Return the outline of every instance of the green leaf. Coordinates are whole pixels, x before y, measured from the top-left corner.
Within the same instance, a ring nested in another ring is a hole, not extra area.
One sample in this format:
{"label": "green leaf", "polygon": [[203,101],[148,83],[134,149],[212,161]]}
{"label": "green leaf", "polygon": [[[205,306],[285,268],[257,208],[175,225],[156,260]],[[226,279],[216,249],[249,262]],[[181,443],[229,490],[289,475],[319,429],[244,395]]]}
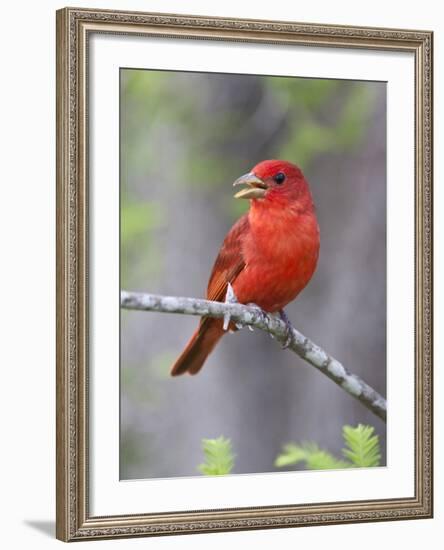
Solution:
{"label": "green leaf", "polygon": [[343,428],[343,436],[347,448],[343,449],[343,455],[352,462],[353,466],[362,467],[372,467],[379,466],[381,457],[378,435],[374,435],[374,428],[370,426],[360,424],[355,427],[345,425]]}
{"label": "green leaf", "polygon": [[198,466],[199,471],[205,475],[225,475],[230,474],[234,466],[234,461],[235,455],[233,454],[231,440],[221,436],[216,439],[202,439],[202,446],[205,458],[205,462]]}
{"label": "green leaf", "polygon": [[165,215],[159,203],[153,201],[137,202],[130,202],[126,200],[122,202],[121,211],[121,234],[122,246],[128,245],[136,238],[144,235],[148,232],[163,226],[165,223]]}
{"label": "green leaf", "polygon": [[338,469],[349,467],[349,463],[342,460],[338,459],[329,452],[319,448],[315,443],[308,442],[304,442],[300,445],[292,443],[284,445],[282,453],[275,459],[275,467],[285,467],[291,465],[295,465],[304,462],[307,468],[311,470]]}
{"label": "green leaf", "polygon": [[374,467],[380,465],[381,456],[378,436],[374,434],[374,428],[370,426],[360,424],[355,427],[345,425],[343,428],[343,436],[347,448],[342,450],[344,457],[349,460],[339,459],[327,451],[318,447],[317,443],[309,442],[302,442],[301,444],[289,443],[284,446],[282,452],[276,458],[274,465],[279,468],[304,463],[308,470],[339,469],[354,467]]}

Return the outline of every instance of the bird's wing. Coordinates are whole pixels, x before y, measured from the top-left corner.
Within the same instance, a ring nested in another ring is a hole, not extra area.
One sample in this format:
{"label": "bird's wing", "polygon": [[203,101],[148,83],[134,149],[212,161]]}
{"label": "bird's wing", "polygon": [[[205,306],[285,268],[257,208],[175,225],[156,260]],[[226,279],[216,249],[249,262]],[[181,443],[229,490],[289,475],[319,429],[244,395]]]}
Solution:
{"label": "bird's wing", "polygon": [[248,232],[249,221],[247,215],[244,215],[235,223],[225,238],[211,273],[207,289],[207,299],[215,301],[224,301],[228,283],[232,284],[241,271],[246,267],[242,253],[242,242],[245,236]]}
{"label": "bird's wing", "polygon": [[[215,262],[211,273],[207,289],[207,300],[224,301],[228,284],[233,282],[239,274],[245,267],[242,251],[242,242],[248,230],[249,222],[246,214],[236,222],[226,236]],[[192,339],[183,353],[172,367],[172,374],[177,375],[187,371],[195,375],[200,369],[208,354],[223,334],[222,320],[209,317],[202,317],[198,328]],[[233,323],[231,330],[237,329]]]}

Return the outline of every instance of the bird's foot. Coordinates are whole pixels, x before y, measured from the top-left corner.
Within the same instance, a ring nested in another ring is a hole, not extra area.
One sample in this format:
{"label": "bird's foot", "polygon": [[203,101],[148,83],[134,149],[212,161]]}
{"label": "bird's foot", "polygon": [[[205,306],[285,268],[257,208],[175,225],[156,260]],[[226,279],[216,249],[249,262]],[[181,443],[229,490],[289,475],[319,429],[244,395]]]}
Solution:
{"label": "bird's foot", "polygon": [[284,310],[285,309],[281,309],[279,312],[279,316],[281,320],[285,323],[286,328],[285,339],[282,344],[282,349],[285,349],[289,347],[292,342],[293,338],[293,328],[289,319],[287,315]]}
{"label": "bird's foot", "polygon": [[[262,318],[263,318],[263,312],[262,308],[258,305],[252,302],[246,304],[248,307],[256,309]],[[251,325],[247,325],[249,330],[253,333],[254,329]]]}
{"label": "bird's foot", "polygon": [[[232,285],[228,282],[226,295],[224,303],[229,304],[239,303],[238,302],[238,300],[234,292]],[[226,312],[223,318],[223,331],[227,331],[229,326],[230,320],[230,314]]]}
{"label": "bird's foot", "polygon": [[[239,302],[232,286],[229,282],[227,288],[224,304],[235,304]],[[229,325],[230,323],[231,317],[229,313],[225,313],[223,320],[223,330],[225,331],[229,330]],[[262,309],[257,304],[253,303],[248,303],[247,306],[253,308],[257,309],[262,316],[263,312]],[[242,323],[235,323],[235,325],[238,330],[243,329],[245,325]],[[251,325],[246,325],[250,331],[254,331],[254,329]]]}

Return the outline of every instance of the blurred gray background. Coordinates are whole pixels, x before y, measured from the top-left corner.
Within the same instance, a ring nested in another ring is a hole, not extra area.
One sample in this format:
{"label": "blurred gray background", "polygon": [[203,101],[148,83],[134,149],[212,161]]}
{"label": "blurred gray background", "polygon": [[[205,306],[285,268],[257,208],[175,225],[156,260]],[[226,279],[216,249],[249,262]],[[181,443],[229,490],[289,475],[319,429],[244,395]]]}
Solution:
{"label": "blurred gray background", "polygon": [[[240,75],[184,73],[121,69],[121,285],[123,289],[204,298],[209,273],[225,234],[248,205],[233,199],[232,181],[262,160],[277,157],[299,164],[311,185],[321,231],[321,248],[318,268],[310,284],[286,310],[294,325],[382,393],[386,395],[386,83]],[[197,467],[202,461],[201,438],[230,437],[237,458],[234,473],[270,472],[284,442],[314,441],[339,456],[343,444],[341,433],[343,424],[372,424],[380,438],[385,465],[385,425],[358,402],[291,352],[283,350],[265,334],[244,330],[224,338],[196,377],[169,378],[169,369],[197,326],[198,318],[169,314],[121,311],[121,410],[120,479],[199,475]]]}

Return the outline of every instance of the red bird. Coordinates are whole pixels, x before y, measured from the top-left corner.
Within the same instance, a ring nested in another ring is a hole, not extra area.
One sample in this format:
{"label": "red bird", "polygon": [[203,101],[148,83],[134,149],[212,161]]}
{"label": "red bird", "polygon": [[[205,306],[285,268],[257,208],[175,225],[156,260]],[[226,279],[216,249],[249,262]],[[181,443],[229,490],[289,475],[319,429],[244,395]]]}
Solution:
{"label": "red bird", "polygon": [[[225,238],[213,268],[207,288],[207,300],[225,302],[228,287],[230,283],[238,301],[244,304],[253,303],[268,312],[278,312],[285,318],[283,308],[297,296],[310,280],[316,268],[320,245],[319,230],[312,197],[308,184],[299,168],[290,162],[278,160],[267,160],[259,163],[251,171],[235,181],[234,185],[246,185],[244,189],[235,194],[235,198],[250,199],[250,210],[233,225]],[[196,374],[202,367],[208,356],[225,333],[222,320],[203,316],[197,329],[183,352],[172,367],[171,375],[176,376],[185,373]],[[230,329],[235,329],[234,323],[230,323]]]}

